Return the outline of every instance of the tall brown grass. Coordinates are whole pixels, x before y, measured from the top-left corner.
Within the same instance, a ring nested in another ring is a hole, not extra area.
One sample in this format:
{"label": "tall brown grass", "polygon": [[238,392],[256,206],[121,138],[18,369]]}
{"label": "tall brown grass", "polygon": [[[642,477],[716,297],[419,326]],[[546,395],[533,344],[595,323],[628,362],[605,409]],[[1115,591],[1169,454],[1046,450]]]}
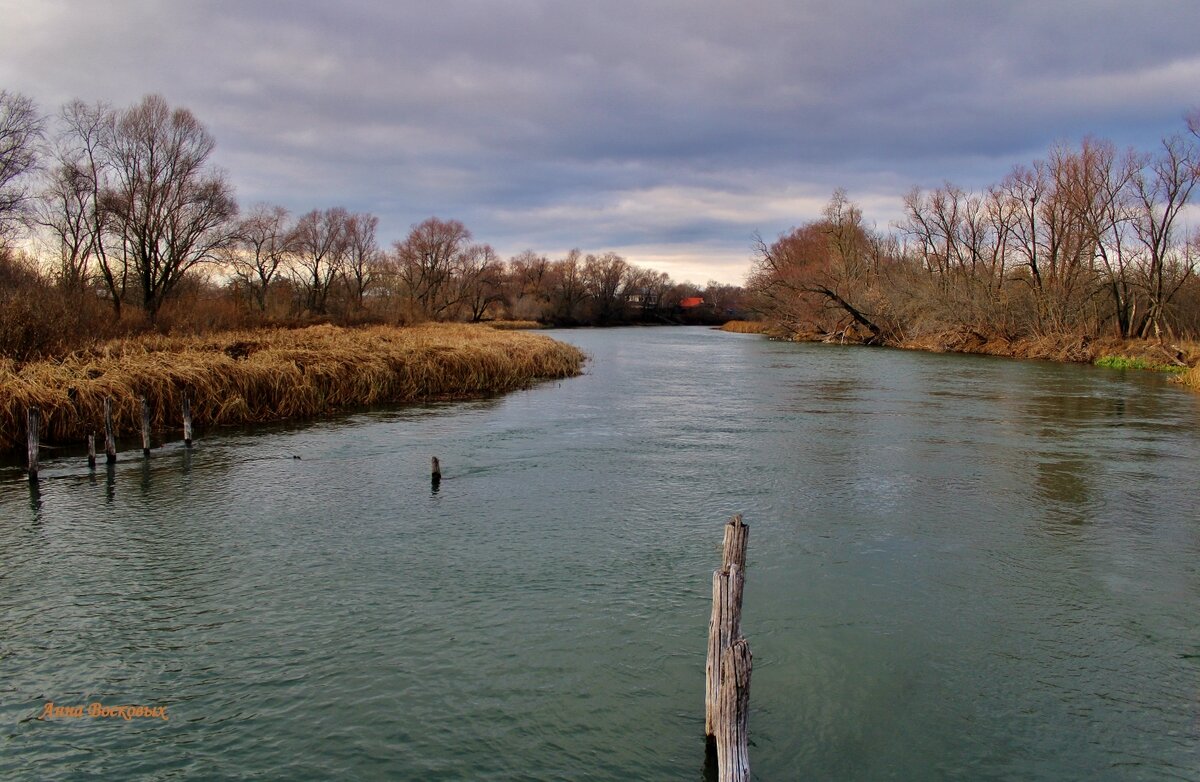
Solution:
{"label": "tall brown grass", "polygon": [[580,373],[584,357],[578,349],[541,335],[464,325],[434,324],[406,328],[384,327],[349,329],[326,325],[294,330],[233,331],[203,336],[143,336],[112,341],[58,360],[43,360],[20,365],[9,359],[0,359],[0,449],[8,450],[24,442],[26,410],[35,404],[41,408],[43,440],[49,442],[81,442],[90,431],[103,431],[103,401],[113,399],[114,427],[119,437],[140,432],[140,397],[144,394],[151,406],[155,430],[179,429],[182,395],[189,394],[196,427],[251,423],[311,417],[347,408],[444,398],[466,398],[514,390],[539,379],[568,377]]}
{"label": "tall brown grass", "polygon": [[756,334],[769,334],[772,330],[773,324],[763,321],[730,320],[723,324],[719,330],[735,333]]}
{"label": "tall brown grass", "polygon": [[544,328],[542,324],[534,320],[499,320],[486,321],[486,325],[499,330],[535,330]]}
{"label": "tall brown grass", "polygon": [[1179,382],[1185,386],[1200,392],[1200,365],[1197,365],[1186,372],[1179,375]]}

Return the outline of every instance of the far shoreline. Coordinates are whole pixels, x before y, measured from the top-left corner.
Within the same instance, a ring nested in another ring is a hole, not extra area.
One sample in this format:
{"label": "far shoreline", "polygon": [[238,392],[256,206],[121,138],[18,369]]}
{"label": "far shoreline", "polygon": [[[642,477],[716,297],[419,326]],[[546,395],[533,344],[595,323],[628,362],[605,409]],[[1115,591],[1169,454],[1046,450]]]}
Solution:
{"label": "far shoreline", "polygon": [[1200,391],[1200,344],[1184,341],[1167,343],[1151,340],[1131,340],[1068,335],[1009,339],[1001,337],[988,337],[975,330],[961,330],[902,341],[886,340],[874,346],[859,339],[844,339],[813,333],[789,332],[776,325],[762,321],[731,321],[719,328],[726,332],[756,334],[780,341],[883,347],[923,352],[974,355],[1092,365],[1111,368],[1158,372],[1173,375],[1172,382]]}

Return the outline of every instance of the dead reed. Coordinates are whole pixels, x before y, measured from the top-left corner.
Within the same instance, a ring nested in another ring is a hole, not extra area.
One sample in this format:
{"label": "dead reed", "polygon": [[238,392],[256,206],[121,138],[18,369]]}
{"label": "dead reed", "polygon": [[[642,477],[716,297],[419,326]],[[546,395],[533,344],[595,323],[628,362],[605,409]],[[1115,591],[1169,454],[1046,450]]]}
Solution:
{"label": "dead reed", "polygon": [[772,330],[772,324],[762,321],[731,320],[721,326],[720,330],[733,333],[756,334],[769,334]]}
{"label": "dead reed", "polygon": [[494,320],[486,322],[486,325],[499,330],[535,330],[545,328],[542,324],[537,321],[531,320]]}
{"label": "dead reed", "polygon": [[513,390],[540,379],[578,375],[585,357],[578,349],[541,335],[454,324],[434,324],[407,328],[381,327],[349,329],[326,325],[294,330],[239,331],[184,337],[150,335],[113,341],[60,359],[21,364],[0,358],[0,449],[9,450],[23,442],[26,411],[32,404],[41,407],[44,442],[81,442],[90,431],[103,431],[104,397],[113,399],[114,427],[119,438],[140,431],[140,396],[146,396],[153,412],[152,427],[159,431],[178,429],[183,394],[190,396],[196,427],[264,422],[317,416],[342,409],[388,403],[481,396]]}
{"label": "dead reed", "polygon": [[1200,365],[1196,365],[1186,372],[1182,373],[1178,376],[1178,382],[1187,387],[1200,391]]}

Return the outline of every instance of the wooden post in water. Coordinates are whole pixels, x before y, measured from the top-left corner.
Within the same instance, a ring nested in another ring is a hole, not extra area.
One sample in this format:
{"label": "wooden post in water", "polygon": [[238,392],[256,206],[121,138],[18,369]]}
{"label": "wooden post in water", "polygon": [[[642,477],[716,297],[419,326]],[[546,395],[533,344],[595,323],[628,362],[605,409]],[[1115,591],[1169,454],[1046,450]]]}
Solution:
{"label": "wooden post in water", "polygon": [[441,479],[440,463],[438,457],[432,457],[431,464],[431,478],[432,486],[435,488],[439,487]]}
{"label": "wooden post in water", "polygon": [[115,463],[117,459],[115,437],[113,429],[112,412],[112,403],[111,398],[105,397],[104,404],[105,442],[106,462],[110,464]]}
{"label": "wooden post in water", "polygon": [[149,404],[145,396],[140,397],[141,413],[141,429],[143,452],[144,456],[149,458],[151,449],[151,413]]}
{"label": "wooden post in water", "polygon": [[185,393],[182,400],[183,432],[185,446],[189,448],[192,446],[193,432],[192,422],[191,405],[189,396]]}
{"label": "wooden post in water", "polygon": [[718,779],[722,782],[747,782],[751,779],[749,763],[747,726],[749,705],[749,689],[752,658],[746,638],[738,638],[733,644],[722,651],[721,668],[721,685],[717,709],[718,715],[716,742],[718,766]]}
{"label": "wooden post in water", "polygon": [[706,668],[705,723],[706,741],[710,751],[715,750],[720,782],[749,782],[748,729],[749,688],[752,656],[747,643],[741,634],[740,625],[748,528],[738,514],[726,524],[721,568],[713,573],[713,603],[710,621]]}
{"label": "wooden post in water", "polygon": [[89,468],[94,469],[96,465],[95,432],[90,432],[87,438],[88,450],[88,464]]}
{"label": "wooden post in water", "polygon": [[40,444],[40,407],[34,406],[27,410],[27,440],[28,476],[30,480],[36,480],[38,476],[38,468]]}

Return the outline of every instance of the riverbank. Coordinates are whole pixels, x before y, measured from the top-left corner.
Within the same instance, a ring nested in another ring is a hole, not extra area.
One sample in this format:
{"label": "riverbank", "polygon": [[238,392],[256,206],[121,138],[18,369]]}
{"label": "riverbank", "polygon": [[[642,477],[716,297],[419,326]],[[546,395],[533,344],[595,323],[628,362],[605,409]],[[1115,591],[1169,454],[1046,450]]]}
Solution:
{"label": "riverbank", "polygon": [[[986,335],[978,331],[965,329],[923,336],[905,340],[887,340],[884,346],[902,349],[941,353],[958,353],[1053,361],[1063,363],[1083,363],[1116,368],[1158,371],[1174,374],[1181,384],[1200,390],[1200,343],[1185,341],[1124,340],[1110,337],[1097,339],[1073,335],[1008,339],[1004,337]],[[830,336],[811,333],[787,333],[764,323],[752,323],[753,328],[744,328],[736,321],[734,327],[723,330],[745,333],[762,333],[774,339],[801,342],[839,342]],[[846,344],[862,344],[860,339],[845,339]]]}
{"label": "riverbank", "polygon": [[140,397],[145,396],[152,409],[152,427],[157,431],[178,430],[183,395],[190,396],[194,423],[198,428],[308,418],[368,405],[483,396],[518,389],[538,380],[575,376],[581,371],[585,356],[576,348],[537,334],[458,324],[431,324],[404,328],[378,326],[356,329],[325,325],[299,329],[233,331],[196,337],[150,335],[112,341],[59,359],[23,364],[0,358],[0,450],[14,449],[24,442],[26,409],[35,405],[41,408],[43,442],[80,443],[92,431],[103,433],[103,404],[106,397],[113,400],[113,422],[118,438],[140,432]]}

